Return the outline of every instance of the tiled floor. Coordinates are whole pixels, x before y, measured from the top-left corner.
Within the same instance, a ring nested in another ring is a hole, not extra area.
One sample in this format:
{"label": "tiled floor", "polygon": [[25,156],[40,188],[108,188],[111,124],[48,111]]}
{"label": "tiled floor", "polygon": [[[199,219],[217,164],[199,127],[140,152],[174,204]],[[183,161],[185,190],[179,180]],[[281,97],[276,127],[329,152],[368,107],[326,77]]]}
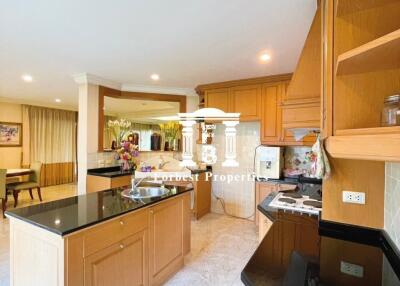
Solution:
{"label": "tiled floor", "polygon": [[[9,286],[9,226],[8,219],[3,219],[1,214],[0,217],[0,286]],[[54,186],[42,188],[42,197],[45,202],[64,198],[74,196],[76,193],[76,184],[66,184],[64,185]],[[18,200],[18,207],[22,207],[36,204],[40,203],[37,194],[36,190],[33,191],[34,200],[30,199],[29,192],[25,191],[20,193]],[[12,195],[9,195],[8,199],[7,208],[10,209],[13,207],[14,201]]]}
{"label": "tiled floor", "polygon": [[[240,273],[254,251],[258,244],[257,239],[256,229],[253,222],[241,219],[237,219],[217,214],[208,214],[198,221],[192,221],[192,239],[191,252],[185,259],[185,267],[169,280],[166,285],[170,286],[203,285],[218,286],[243,285],[240,280]],[[9,286],[9,227],[8,220],[0,218],[0,286]],[[43,188],[42,194],[44,201],[50,201],[75,195],[76,191],[76,186],[72,184],[52,187]],[[19,201],[19,207],[38,203],[38,200],[31,201],[28,193],[21,193]],[[7,206],[11,207],[14,202],[10,199]],[[36,199],[37,194],[33,193]]]}

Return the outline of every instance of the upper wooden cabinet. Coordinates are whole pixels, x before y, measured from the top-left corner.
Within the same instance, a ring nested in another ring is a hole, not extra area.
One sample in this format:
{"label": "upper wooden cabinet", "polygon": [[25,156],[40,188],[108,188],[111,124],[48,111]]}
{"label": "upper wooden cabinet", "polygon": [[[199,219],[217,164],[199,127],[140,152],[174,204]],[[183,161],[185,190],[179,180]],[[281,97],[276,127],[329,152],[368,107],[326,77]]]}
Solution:
{"label": "upper wooden cabinet", "polygon": [[261,114],[261,91],[262,87],[261,83],[256,85],[242,86],[238,86],[230,88],[230,111],[236,113],[240,113],[240,121],[253,121],[260,120]]}
{"label": "upper wooden cabinet", "polygon": [[261,136],[261,141],[264,143],[272,143],[279,142],[281,139],[282,128],[281,119],[281,108],[280,108],[282,88],[282,83],[277,85],[264,85],[263,88],[261,104],[262,106]]}
{"label": "upper wooden cabinet", "polygon": [[214,89],[205,91],[205,107],[210,107],[219,109],[225,112],[230,112],[230,107],[229,109],[230,104],[229,95],[229,89],[225,88],[220,88],[222,89]]}
{"label": "upper wooden cabinet", "polygon": [[381,121],[381,115],[384,104],[385,97],[396,94],[400,91],[400,1],[393,0],[377,1],[344,0],[328,1],[322,1],[324,15],[323,35],[324,39],[323,66],[323,113],[324,137],[327,138],[326,148],[331,157],[336,158],[384,161],[400,161],[400,126],[383,127]]}
{"label": "upper wooden cabinet", "polygon": [[247,79],[224,82],[199,85],[196,90],[202,99],[204,97],[205,108],[206,107],[218,108],[226,112],[240,113],[240,121],[258,121],[262,119],[262,100],[263,84],[269,84],[273,85],[279,82],[287,81],[291,78],[291,74],[281,74],[283,75],[278,75]]}
{"label": "upper wooden cabinet", "polygon": [[282,101],[282,124],[285,129],[298,128],[311,128],[320,129],[321,125],[321,89],[322,53],[321,28],[322,24],[321,19],[321,8],[318,7],[296,68],[291,81],[287,89],[287,92],[283,94]]}
{"label": "upper wooden cabinet", "polygon": [[[315,141],[315,136],[313,135],[308,136],[297,142],[288,128],[294,128],[298,126],[293,125],[285,126],[283,120],[283,113],[289,110],[282,107],[282,102],[286,92],[289,81],[263,85],[261,103],[262,109],[261,126],[261,143],[270,145],[285,146],[290,145],[290,146],[313,145]],[[306,113],[295,115],[298,110],[296,104],[293,110],[295,114],[289,117],[295,124],[298,119],[302,125],[302,120],[308,116],[319,116],[319,107],[314,111],[311,111],[318,114],[316,115],[311,115]]]}

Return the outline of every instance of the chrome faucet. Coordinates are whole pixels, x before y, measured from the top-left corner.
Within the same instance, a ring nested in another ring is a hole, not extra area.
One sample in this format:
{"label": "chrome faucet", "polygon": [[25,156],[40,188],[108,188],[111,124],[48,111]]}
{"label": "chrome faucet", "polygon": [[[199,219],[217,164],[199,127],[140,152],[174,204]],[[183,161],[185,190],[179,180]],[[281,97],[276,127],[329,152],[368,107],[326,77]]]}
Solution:
{"label": "chrome faucet", "polygon": [[151,179],[151,177],[144,177],[139,179],[138,180],[136,184],[135,182],[135,178],[132,178],[131,182],[132,188],[132,190],[138,189],[137,188],[143,180],[147,179]]}

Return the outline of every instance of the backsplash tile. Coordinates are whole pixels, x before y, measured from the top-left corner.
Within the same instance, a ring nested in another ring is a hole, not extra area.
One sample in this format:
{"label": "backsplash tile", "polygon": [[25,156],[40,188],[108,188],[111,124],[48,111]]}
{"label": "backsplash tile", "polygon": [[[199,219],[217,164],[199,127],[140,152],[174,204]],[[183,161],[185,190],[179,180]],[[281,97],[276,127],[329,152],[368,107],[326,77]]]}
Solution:
{"label": "backsplash tile", "polygon": [[284,167],[285,169],[298,170],[302,171],[303,175],[309,176],[311,171],[311,166],[312,162],[310,160],[311,147],[303,146],[300,147],[296,146],[289,146],[285,148],[285,158]]}
{"label": "backsplash tile", "polygon": [[400,208],[399,204],[400,200],[400,163],[391,163],[387,162],[385,166],[386,170],[385,171],[385,206],[384,210],[385,220],[385,229],[400,250]]}

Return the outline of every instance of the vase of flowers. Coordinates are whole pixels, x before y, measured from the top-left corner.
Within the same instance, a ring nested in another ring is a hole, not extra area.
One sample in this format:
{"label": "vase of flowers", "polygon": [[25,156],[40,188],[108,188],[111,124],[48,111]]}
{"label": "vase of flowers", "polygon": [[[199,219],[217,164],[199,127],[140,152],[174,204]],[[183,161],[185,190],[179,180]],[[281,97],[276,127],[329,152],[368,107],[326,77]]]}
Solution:
{"label": "vase of flowers", "polygon": [[122,141],[124,137],[129,130],[131,126],[131,122],[125,119],[121,118],[122,119],[110,120],[109,120],[107,124],[111,131],[116,141],[116,145],[119,146],[122,144]]}
{"label": "vase of flowers", "polygon": [[164,143],[165,145],[164,150],[167,151],[176,151],[177,147],[176,140],[180,130],[180,124],[177,122],[172,121],[167,123],[159,124],[161,132],[163,133],[165,142]]}
{"label": "vase of flowers", "polygon": [[124,171],[134,170],[136,169],[136,165],[135,158],[139,155],[138,146],[139,145],[135,145],[128,141],[124,141],[126,142],[122,142],[121,146],[117,151],[116,159],[121,161],[121,169]]}

